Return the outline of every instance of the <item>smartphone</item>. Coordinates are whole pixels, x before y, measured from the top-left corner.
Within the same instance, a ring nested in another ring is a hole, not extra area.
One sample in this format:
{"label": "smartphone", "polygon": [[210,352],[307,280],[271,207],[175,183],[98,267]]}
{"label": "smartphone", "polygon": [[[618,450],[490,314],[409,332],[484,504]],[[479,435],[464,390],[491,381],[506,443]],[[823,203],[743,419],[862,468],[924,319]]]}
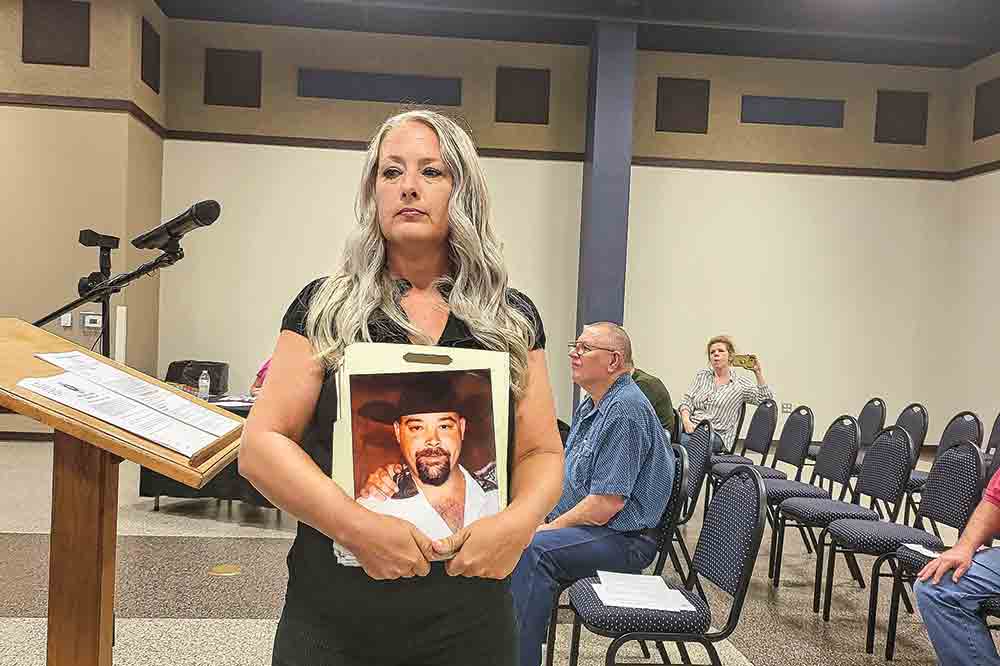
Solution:
{"label": "smartphone", "polygon": [[732,366],[746,369],[752,371],[756,362],[755,356],[751,354],[737,354],[732,357],[731,362]]}

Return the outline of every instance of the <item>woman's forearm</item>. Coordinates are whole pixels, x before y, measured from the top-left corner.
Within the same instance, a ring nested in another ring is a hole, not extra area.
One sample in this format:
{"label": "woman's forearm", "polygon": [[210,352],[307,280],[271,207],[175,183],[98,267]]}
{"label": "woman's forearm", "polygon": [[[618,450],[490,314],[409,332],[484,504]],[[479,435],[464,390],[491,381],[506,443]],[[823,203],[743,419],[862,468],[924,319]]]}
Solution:
{"label": "woman's forearm", "polygon": [[283,435],[273,432],[258,432],[243,442],[239,457],[239,472],[276,507],[287,512],[331,538],[342,543],[349,539],[353,521],[357,520],[363,509],[344,493],[330,477],[326,476],[300,446]]}

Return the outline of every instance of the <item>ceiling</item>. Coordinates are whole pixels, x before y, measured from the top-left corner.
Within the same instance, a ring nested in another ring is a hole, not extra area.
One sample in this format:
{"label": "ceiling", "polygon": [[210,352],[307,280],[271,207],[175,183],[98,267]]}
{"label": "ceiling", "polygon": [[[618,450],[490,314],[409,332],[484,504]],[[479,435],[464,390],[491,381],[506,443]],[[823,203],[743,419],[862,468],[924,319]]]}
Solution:
{"label": "ceiling", "polygon": [[168,17],[209,20],[375,32],[587,45],[595,21],[624,21],[638,24],[638,48],[647,50],[959,68],[1000,50],[1000,0],[476,0],[155,0]]}

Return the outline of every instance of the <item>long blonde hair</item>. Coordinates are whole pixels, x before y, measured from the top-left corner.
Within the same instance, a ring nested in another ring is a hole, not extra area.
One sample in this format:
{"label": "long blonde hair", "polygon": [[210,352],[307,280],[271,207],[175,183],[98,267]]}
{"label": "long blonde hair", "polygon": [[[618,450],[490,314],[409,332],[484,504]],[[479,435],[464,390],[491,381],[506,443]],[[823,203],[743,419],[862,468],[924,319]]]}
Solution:
{"label": "long blonde hair", "polygon": [[369,144],[355,207],[357,222],[345,245],[341,270],[323,282],[313,294],[305,323],[306,334],[323,365],[330,369],[338,363],[347,345],[362,341],[372,342],[368,324],[380,311],[419,344],[433,344],[433,340],[410,323],[399,302],[405,287],[389,275],[386,242],[379,225],[375,195],[380,147],[388,131],[414,120],[428,126],[438,137],[442,159],[451,175],[453,187],[448,206],[449,224],[449,273],[435,280],[435,285],[447,298],[451,312],[466,323],[474,337],[487,349],[510,352],[512,386],[516,397],[523,396],[526,382],[528,350],[534,345],[537,333],[531,318],[508,301],[508,279],[501,244],[494,232],[486,180],[473,141],[454,121],[431,110],[413,110],[386,119]]}

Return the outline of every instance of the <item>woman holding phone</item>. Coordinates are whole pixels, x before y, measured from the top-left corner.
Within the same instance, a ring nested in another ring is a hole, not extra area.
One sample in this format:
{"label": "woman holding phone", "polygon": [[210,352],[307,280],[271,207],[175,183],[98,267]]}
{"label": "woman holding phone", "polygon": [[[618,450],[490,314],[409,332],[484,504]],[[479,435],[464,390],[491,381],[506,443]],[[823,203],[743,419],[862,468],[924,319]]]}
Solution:
{"label": "woman holding phone", "polygon": [[700,422],[708,420],[720,441],[712,448],[731,451],[737,436],[735,429],[742,404],[746,402],[756,405],[766,399],[774,399],[774,395],[764,378],[759,361],[756,356],[750,356],[746,364],[756,377],[756,385],[743,375],[733,372],[732,364],[735,354],[735,346],[730,336],[720,335],[710,339],[706,347],[709,366],[698,371],[678,407],[682,425],[681,432],[681,444],[685,443],[687,437]]}

